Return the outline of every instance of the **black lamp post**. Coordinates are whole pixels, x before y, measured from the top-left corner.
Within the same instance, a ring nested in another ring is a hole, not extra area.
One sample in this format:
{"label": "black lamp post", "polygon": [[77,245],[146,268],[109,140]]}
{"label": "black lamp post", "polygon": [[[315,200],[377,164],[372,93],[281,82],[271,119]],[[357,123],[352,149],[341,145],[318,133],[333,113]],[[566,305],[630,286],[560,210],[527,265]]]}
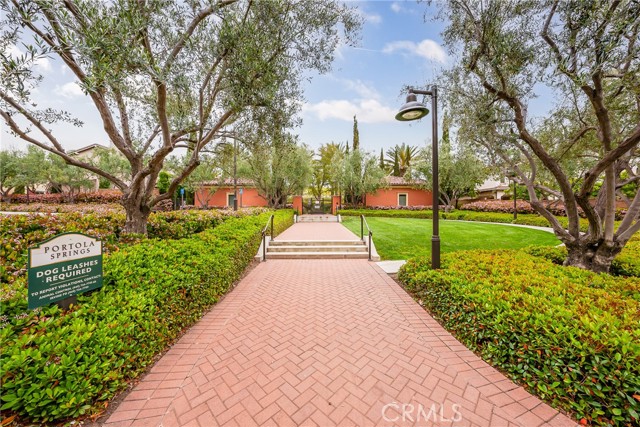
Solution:
{"label": "black lamp post", "polygon": [[432,268],[436,269],[440,268],[440,248],[439,225],[439,188],[438,165],[438,143],[437,120],[437,86],[433,85],[429,91],[421,90],[410,88],[405,103],[395,117],[398,121],[408,121],[417,120],[427,115],[429,112],[428,108],[417,100],[416,94],[431,96],[432,106],[432,179],[433,219],[432,252]]}
{"label": "black lamp post", "polygon": [[517,175],[515,171],[509,171],[508,173],[508,177],[512,179],[513,183],[513,199],[514,217],[514,221],[517,220],[517,198],[516,177]]}

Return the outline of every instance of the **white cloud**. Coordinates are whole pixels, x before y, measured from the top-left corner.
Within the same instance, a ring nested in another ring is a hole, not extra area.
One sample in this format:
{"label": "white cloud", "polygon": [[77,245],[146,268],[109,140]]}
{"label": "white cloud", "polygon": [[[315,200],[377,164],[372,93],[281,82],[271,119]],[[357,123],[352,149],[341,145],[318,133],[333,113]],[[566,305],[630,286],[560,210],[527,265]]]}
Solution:
{"label": "white cloud", "polygon": [[[40,71],[44,73],[48,72],[52,70],[51,60],[46,57],[39,57],[33,62],[33,66]],[[16,46],[12,44],[5,48],[5,54],[8,54],[9,57],[18,58],[23,56],[26,54],[21,49]]]}
{"label": "white cloud", "polygon": [[322,121],[329,119],[337,119],[345,121],[352,121],[355,114],[359,122],[366,123],[375,123],[390,122],[394,121],[395,110],[383,105],[377,99],[363,99],[354,102],[346,100],[325,100],[315,104],[305,104],[302,109],[303,113],[312,114]]}
{"label": "white cloud", "polygon": [[54,93],[65,98],[69,99],[84,96],[84,94],[81,89],[77,82],[68,82],[61,86],[57,84],[54,89]]}
{"label": "white cloud", "polygon": [[357,80],[343,79],[338,79],[345,87],[347,89],[352,91],[356,93],[359,97],[369,99],[379,99],[380,95],[374,87],[370,84],[365,83],[358,79]]}
{"label": "white cloud", "polygon": [[51,62],[48,58],[44,57],[40,57],[34,62],[35,66],[43,72],[48,72],[52,70],[52,67]]}
{"label": "white cloud", "polygon": [[390,7],[393,12],[398,13],[402,12],[403,10],[403,8],[400,3],[396,1],[397,2],[393,2]]}
{"label": "white cloud", "polygon": [[426,39],[418,43],[410,41],[397,41],[386,44],[382,51],[385,53],[402,52],[402,53],[419,56],[429,60],[435,61],[441,63],[446,63],[447,57],[446,53],[442,47],[436,42],[430,39]]}
{"label": "white cloud", "polygon": [[382,22],[382,18],[380,15],[374,14],[365,14],[364,17],[365,18],[367,22],[374,24],[379,24]]}
{"label": "white cloud", "polygon": [[382,23],[382,18],[380,15],[367,13],[366,11],[361,8],[357,8],[356,10],[358,14],[362,17],[365,22],[377,25],[378,24]]}

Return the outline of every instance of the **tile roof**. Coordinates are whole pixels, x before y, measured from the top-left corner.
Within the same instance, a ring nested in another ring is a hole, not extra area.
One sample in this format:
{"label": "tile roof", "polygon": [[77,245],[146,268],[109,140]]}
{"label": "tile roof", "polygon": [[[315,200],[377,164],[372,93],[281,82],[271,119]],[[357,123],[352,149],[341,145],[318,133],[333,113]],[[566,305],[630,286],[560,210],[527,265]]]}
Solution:
{"label": "tile roof", "polygon": [[402,177],[393,176],[389,175],[389,176],[385,177],[385,179],[388,185],[393,186],[416,186],[425,184],[425,181],[423,180],[418,179],[409,181]]}

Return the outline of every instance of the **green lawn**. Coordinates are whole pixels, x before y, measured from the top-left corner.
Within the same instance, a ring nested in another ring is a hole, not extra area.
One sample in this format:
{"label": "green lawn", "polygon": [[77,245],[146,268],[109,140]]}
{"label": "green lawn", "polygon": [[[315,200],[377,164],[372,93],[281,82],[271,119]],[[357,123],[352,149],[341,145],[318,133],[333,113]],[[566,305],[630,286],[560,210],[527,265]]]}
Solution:
{"label": "green lawn", "polygon": [[[543,231],[505,225],[464,222],[460,221],[446,221],[440,220],[440,226],[441,248],[442,252],[449,252],[472,249],[515,249],[533,245],[555,246],[561,242],[551,233]],[[417,256],[429,256],[431,247],[432,223],[431,219],[397,218],[371,217],[367,221],[373,233],[374,243],[382,260],[404,260]],[[360,232],[360,217],[343,217],[343,224],[359,236]]]}

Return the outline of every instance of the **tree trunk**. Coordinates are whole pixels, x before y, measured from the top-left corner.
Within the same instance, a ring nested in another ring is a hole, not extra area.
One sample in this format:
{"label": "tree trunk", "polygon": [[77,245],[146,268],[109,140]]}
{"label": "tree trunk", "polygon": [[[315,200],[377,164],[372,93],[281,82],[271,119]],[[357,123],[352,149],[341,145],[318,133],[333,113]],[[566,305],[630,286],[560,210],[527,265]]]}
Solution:
{"label": "tree trunk", "polygon": [[148,206],[132,201],[124,200],[123,203],[126,213],[126,220],[124,230],[123,228],[124,233],[128,233],[147,234],[147,223],[151,210]]}
{"label": "tree trunk", "polygon": [[564,263],[565,266],[572,266],[592,271],[598,273],[608,273],[612,262],[615,257],[622,249],[624,245],[615,244],[611,245],[606,245],[604,239],[594,242],[585,242],[570,244],[566,245],[568,253],[567,257]]}

